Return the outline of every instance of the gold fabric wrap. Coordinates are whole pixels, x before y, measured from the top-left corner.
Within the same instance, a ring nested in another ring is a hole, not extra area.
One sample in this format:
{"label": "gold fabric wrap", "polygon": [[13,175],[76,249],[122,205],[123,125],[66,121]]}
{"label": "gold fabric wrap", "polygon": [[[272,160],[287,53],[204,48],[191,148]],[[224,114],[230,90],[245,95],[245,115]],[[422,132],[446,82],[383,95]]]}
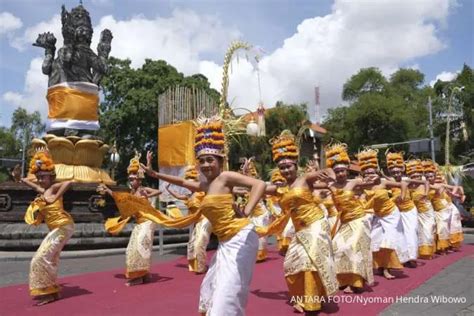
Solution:
{"label": "gold fabric wrap", "polygon": [[25,222],[30,225],[39,225],[44,221],[47,225],[50,230],[63,226],[70,224],[74,224],[73,220],[70,214],[65,211],[63,207],[63,200],[61,197],[51,204],[47,204],[42,197],[38,197],[30,204],[28,208],[24,217]]}
{"label": "gold fabric wrap", "polygon": [[168,207],[167,209],[167,212],[169,216],[176,219],[177,218],[183,217],[183,215],[180,209],[176,206],[172,207]]}
{"label": "gold fabric wrap", "polygon": [[324,217],[324,212],[317,205],[311,191],[306,188],[291,188],[280,198],[280,205],[286,214],[290,214],[296,232],[307,227],[314,222]]}
{"label": "gold fabric wrap", "polygon": [[207,195],[202,199],[200,211],[196,213],[200,215],[200,212],[210,221],[214,234],[218,237],[219,241],[225,241],[230,239],[234,236],[244,227],[251,223],[248,218],[238,218],[232,206],[233,204],[233,194],[219,194],[217,195]]}
{"label": "gold fabric wrap", "polygon": [[443,194],[437,194],[435,190],[430,190],[429,193],[429,197],[431,201],[433,208],[436,212],[441,211],[448,207],[448,203]]}
{"label": "gold fabric wrap", "polygon": [[146,198],[138,197],[126,192],[113,192],[113,197],[121,215],[120,217],[112,218],[108,219],[105,224],[105,229],[112,234],[118,234],[125,226],[132,216],[137,216],[141,218],[153,221],[155,223],[169,227],[180,228],[186,227],[198,221],[201,215],[200,212],[174,219],[156,210],[149,202]]}
{"label": "gold fabric wrap", "polygon": [[332,197],[330,196],[322,200],[323,205],[326,207],[326,208],[328,212],[328,217],[333,217],[338,215],[338,212]]}
{"label": "gold fabric wrap", "polygon": [[391,189],[392,195],[392,199],[396,204],[401,212],[405,212],[410,211],[414,208],[416,207],[416,206],[411,197],[411,193],[408,189],[406,196],[404,200],[398,203],[398,199],[401,195],[401,189],[396,187]]}
{"label": "gold fabric wrap", "polygon": [[[204,198],[205,194],[205,192],[196,192],[189,198],[185,201],[185,204],[188,209],[188,214],[193,214],[199,211],[200,206],[203,198]],[[204,217],[205,216],[201,216],[199,220],[202,220]]]}
{"label": "gold fabric wrap", "polygon": [[384,189],[377,189],[375,190],[365,190],[367,197],[367,204],[365,208],[372,209],[377,216],[382,217],[389,215],[392,211],[396,205],[390,198],[388,194],[388,190]]}
{"label": "gold fabric wrap", "polygon": [[419,190],[410,190],[411,192],[412,199],[417,209],[420,213],[426,212],[430,210],[430,204],[431,204],[428,199],[424,194],[424,193]]}
{"label": "gold fabric wrap", "polygon": [[98,112],[99,96],[95,94],[92,94],[66,87],[60,86],[48,89],[47,98],[49,107],[48,118],[53,119],[66,119],[75,120],[98,121]]}
{"label": "gold fabric wrap", "polygon": [[263,215],[265,212],[265,211],[262,207],[260,203],[257,203],[257,204],[254,209],[251,215],[251,217],[255,217]]}
{"label": "gold fabric wrap", "polygon": [[147,199],[134,196],[129,193],[121,192],[114,192],[113,197],[122,217],[107,220],[105,225],[108,232],[114,233],[123,221],[129,221],[126,219],[139,212],[142,217],[164,226],[178,228],[183,228],[199,221],[202,214],[212,223],[213,231],[220,241],[225,241],[230,239],[240,231],[240,230],[251,222],[248,218],[237,218],[232,206],[233,200],[232,194],[206,195],[202,200],[200,209],[194,213],[189,215],[174,219],[158,211],[150,205]]}
{"label": "gold fabric wrap", "polygon": [[337,189],[334,194],[334,203],[337,209],[339,210],[340,214],[341,223],[345,223],[365,216],[365,210],[363,205],[361,201],[354,196],[354,192],[349,190]]}

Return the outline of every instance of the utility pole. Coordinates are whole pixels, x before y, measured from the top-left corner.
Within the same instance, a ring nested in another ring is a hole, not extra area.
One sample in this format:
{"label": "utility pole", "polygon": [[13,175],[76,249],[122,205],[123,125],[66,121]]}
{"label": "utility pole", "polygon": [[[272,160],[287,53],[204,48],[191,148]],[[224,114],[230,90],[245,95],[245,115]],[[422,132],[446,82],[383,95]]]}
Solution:
{"label": "utility pole", "polygon": [[25,171],[25,165],[26,151],[27,133],[28,128],[25,128],[24,131],[23,135],[22,150],[22,157],[21,172],[21,176],[24,177],[26,176]]}
{"label": "utility pole", "polygon": [[317,86],[315,88],[315,118],[316,124],[320,124],[321,123],[320,98],[320,88],[321,87]]}
{"label": "utility pole", "polygon": [[446,128],[445,149],[445,165],[450,165],[450,157],[449,153],[450,139],[450,122],[451,118],[452,104],[455,92],[459,92],[463,90],[464,86],[460,87],[456,86],[452,88],[448,101],[447,119]]}
{"label": "utility pole", "polygon": [[430,95],[428,100],[429,118],[429,123],[430,139],[431,157],[432,161],[435,162],[435,158],[434,139],[433,129],[432,110],[432,104]]}

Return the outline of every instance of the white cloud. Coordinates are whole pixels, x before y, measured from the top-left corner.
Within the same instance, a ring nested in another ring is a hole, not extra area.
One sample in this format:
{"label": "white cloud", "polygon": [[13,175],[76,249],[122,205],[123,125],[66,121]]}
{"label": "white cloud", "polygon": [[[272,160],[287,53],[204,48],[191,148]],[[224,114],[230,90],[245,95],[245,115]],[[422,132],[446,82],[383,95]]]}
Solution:
{"label": "white cloud", "polygon": [[[112,48],[111,55],[120,58],[130,58],[134,67],[140,67],[146,58],[166,60],[170,64],[186,74],[196,73],[198,69],[198,64],[204,53],[223,52],[231,39],[238,38],[241,34],[236,29],[226,27],[215,17],[209,15],[201,16],[192,11],[176,9],[169,18],[158,17],[152,20],[141,16],[136,16],[129,20],[117,21],[113,16],[106,16],[102,18],[95,30],[99,32],[106,28],[110,29],[113,34]],[[91,46],[95,48],[99,39],[98,33]]]}
{"label": "white cloud", "polygon": [[[320,96],[323,109],[340,104],[342,86],[347,79],[361,68],[373,66],[380,68],[384,74],[391,74],[403,64],[413,62],[415,58],[435,53],[446,47],[436,35],[436,23],[443,23],[449,12],[450,0],[436,0],[436,3],[424,1],[372,1],[368,2],[336,1],[331,14],[304,20],[298,25],[296,33],[285,40],[283,46],[263,58],[260,63],[263,98],[266,104],[271,106],[278,100],[289,102],[308,102],[311,107],[314,103],[314,86],[320,85]],[[256,70],[251,70],[240,70],[231,77],[229,100],[237,96],[235,105],[256,106]],[[206,64],[200,70],[210,78],[214,78],[216,70]],[[252,96],[255,101],[248,103]]]}
{"label": "white cloud", "polygon": [[42,67],[42,58],[38,57],[31,61],[29,69],[26,74],[25,79],[25,85],[24,89],[21,93],[12,91],[5,92],[2,96],[3,100],[9,105],[15,107],[22,107],[28,110],[29,112],[38,111],[42,114],[43,118],[46,118],[47,110],[46,92],[48,77],[42,74],[41,65]]}
{"label": "white cloud", "polygon": [[[259,65],[263,100],[267,107],[272,106],[279,100],[286,102],[308,102],[311,107],[314,102],[314,85],[320,85],[320,97],[323,110],[341,103],[341,91],[343,83],[361,68],[374,66],[380,68],[384,74],[391,74],[402,65],[416,65],[416,58],[436,53],[446,47],[436,33],[448,16],[453,4],[451,0],[416,1],[406,0],[393,0],[358,2],[346,0],[336,0],[330,14],[305,20],[300,23],[292,36],[285,39],[282,46],[262,58]],[[114,36],[111,55],[121,58],[130,58],[134,67],[140,67],[146,58],[163,59],[185,74],[200,72],[208,77],[213,87],[220,91],[222,73],[221,60],[210,60],[205,56],[223,56],[226,48],[232,39],[241,37],[241,32],[211,15],[201,15],[189,10],[175,10],[170,17],[157,17],[153,19],[137,16],[127,20],[118,20],[112,16],[103,16],[96,27],[92,49],[96,48],[100,32],[105,28],[109,28]],[[251,63],[241,58],[239,63],[233,60],[228,99],[235,107],[255,108],[259,100],[256,69]],[[46,88],[46,76],[41,74],[40,59],[32,61],[22,99],[31,100],[35,94],[39,99],[34,104],[44,104],[44,95]],[[29,46],[36,38],[37,34],[46,31],[53,31],[60,42],[60,26],[59,15],[28,29],[16,43],[19,48]]]}
{"label": "white cloud", "polygon": [[430,86],[433,87],[438,80],[443,81],[451,81],[455,79],[459,73],[460,72],[454,72],[456,73],[445,71],[442,72],[436,76],[434,80],[430,81]]}
{"label": "white cloud", "polygon": [[5,101],[15,106],[21,106],[23,103],[23,95],[15,92],[7,91],[9,92],[4,93],[3,98]]}
{"label": "white cloud", "polygon": [[[30,48],[37,38],[39,34],[46,32],[50,32],[54,34],[57,40],[56,47],[59,48],[63,46],[63,41],[61,33],[61,18],[59,14],[53,16],[50,20],[41,22],[31,27],[28,27],[24,32],[22,36],[16,37],[11,39],[10,45],[20,51],[24,51],[28,48]],[[42,48],[34,48],[39,50]]]}
{"label": "white cloud", "polygon": [[[107,27],[113,34],[112,48],[111,55],[120,58],[130,58],[134,67],[140,67],[146,58],[165,60],[185,74],[191,74],[199,72],[199,62],[203,53],[224,52],[229,41],[241,35],[236,29],[226,27],[216,18],[212,16],[200,16],[191,11],[181,10],[175,10],[169,18],[158,17],[152,20],[137,16],[125,21],[117,21],[113,16],[106,16],[101,19],[98,25],[94,27],[94,36],[91,48],[95,50],[100,37],[100,32]],[[34,58],[31,63],[25,79],[25,87],[22,93],[10,91],[3,94],[3,99],[8,104],[15,107],[20,105],[30,110],[39,110],[45,119],[47,112],[47,104],[45,100],[47,85],[47,76],[43,75],[41,69],[42,58]],[[57,39],[56,47],[60,48],[63,44],[61,32],[60,15],[56,15],[49,20],[42,22],[26,29],[23,35],[12,40],[11,45],[22,52],[35,41],[38,34],[49,31],[53,33]]]}
{"label": "white cloud", "polygon": [[2,35],[15,30],[21,28],[23,24],[21,20],[19,18],[8,12],[1,12],[0,15],[0,35]]}

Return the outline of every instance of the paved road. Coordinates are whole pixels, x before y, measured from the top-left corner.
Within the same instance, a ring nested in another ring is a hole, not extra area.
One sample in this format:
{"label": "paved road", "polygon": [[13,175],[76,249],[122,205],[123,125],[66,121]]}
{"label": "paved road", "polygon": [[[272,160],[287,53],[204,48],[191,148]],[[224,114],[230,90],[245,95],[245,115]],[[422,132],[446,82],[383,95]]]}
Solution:
{"label": "paved road", "polygon": [[[125,268],[125,249],[111,249],[107,250],[79,251],[63,251],[59,266],[59,277],[94,272]],[[28,273],[31,258],[34,252],[21,252],[14,253],[0,252],[0,269],[1,273],[0,282],[0,287],[12,284],[17,284],[28,283]],[[163,255],[159,255],[158,247],[154,245],[153,258],[153,264],[173,260],[186,255],[187,252],[186,247],[182,247],[170,250],[165,250]],[[273,236],[269,240],[269,244],[274,245],[276,241]],[[115,254],[106,254],[110,252]],[[121,252],[120,254],[116,254],[117,252]]]}
{"label": "paved road", "polygon": [[[62,258],[59,265],[59,276],[75,275],[84,273],[102,271],[116,269],[120,269],[125,267],[125,253],[119,254],[103,256],[97,251],[97,257],[67,258]],[[29,260],[23,260],[19,261],[6,261],[0,262],[0,268],[1,274],[0,283],[0,287],[12,284],[28,283],[28,274],[30,262]],[[158,250],[153,251],[153,263],[168,261],[186,255],[186,248],[181,248],[171,251],[165,251],[164,255],[160,256]]]}
{"label": "paved road", "polygon": [[[416,289],[406,295],[407,303],[395,303],[388,307],[381,315],[388,316],[423,316],[474,315],[474,257],[466,257],[443,270]],[[98,251],[96,257],[76,258],[61,258],[59,275],[63,276],[115,269],[124,269],[125,253],[105,256]],[[0,261],[0,270],[2,274],[0,281],[0,287],[13,284],[28,283],[29,260],[11,261]],[[156,249],[153,255],[153,263],[173,260],[186,254],[186,247],[166,252],[161,257]],[[470,229],[465,235],[465,244],[474,244],[474,229]],[[462,301],[455,303],[443,303],[443,299],[451,300],[456,298]],[[424,299],[428,299],[428,303],[423,303]],[[415,303],[417,298],[421,303]],[[272,245],[275,240],[271,240]]]}
{"label": "paved road", "polygon": [[[395,303],[388,307],[381,315],[386,316],[445,316],[452,315],[461,316],[474,315],[474,256],[468,256],[451,265],[405,296],[404,303]],[[465,234],[465,239],[464,243],[470,244],[474,244],[474,234]]]}

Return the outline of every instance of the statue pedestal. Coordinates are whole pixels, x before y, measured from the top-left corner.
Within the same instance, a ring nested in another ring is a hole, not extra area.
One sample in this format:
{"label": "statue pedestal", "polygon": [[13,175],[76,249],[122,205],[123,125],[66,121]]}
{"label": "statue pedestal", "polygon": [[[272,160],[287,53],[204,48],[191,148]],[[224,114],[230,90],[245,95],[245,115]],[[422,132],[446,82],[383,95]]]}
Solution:
{"label": "statue pedestal", "polygon": [[[116,185],[115,181],[113,181],[105,170],[100,169],[103,163],[104,157],[108,152],[110,147],[101,140],[90,139],[86,139],[75,136],[60,137],[52,134],[48,134],[42,139],[34,139],[32,142],[32,149],[47,147],[52,157],[55,164],[56,180],[61,181],[71,180],[80,183],[103,183],[107,185]],[[36,180],[33,175],[28,175],[32,180]]]}
{"label": "statue pedestal", "polygon": [[[96,192],[97,184],[93,183],[73,183],[70,189],[64,195],[63,201],[65,210],[69,212],[76,223],[87,222],[103,223],[109,217],[117,216],[118,211],[114,201],[110,196],[105,197],[105,206],[101,207],[98,202],[104,198]],[[25,184],[12,182],[5,182],[0,184],[0,222],[24,222],[24,216],[27,208],[37,195],[37,193]],[[110,186],[113,191],[128,191],[128,188],[123,186]]]}
{"label": "statue pedestal", "polygon": [[[96,205],[97,200],[102,197],[96,191],[97,184],[88,184],[74,183],[64,196],[64,207],[73,217],[75,224],[75,230],[71,240],[65,245],[65,250],[95,249],[108,248],[122,248],[127,246],[133,228],[135,224],[131,223],[117,236],[113,236],[106,232],[104,226],[104,221],[110,217],[118,216],[118,211],[113,199],[109,197],[106,198],[106,204],[103,208]],[[27,225],[24,221],[24,216],[27,208],[37,195],[32,189],[21,183],[5,182],[0,184],[0,251],[35,251],[49,231],[45,223],[38,226]],[[189,229],[163,228],[163,244],[168,248],[184,247],[189,239]],[[156,228],[154,238],[154,244],[159,245],[159,228]],[[113,191],[128,191],[128,188],[121,186],[112,186]],[[217,244],[214,240],[213,247]]]}

